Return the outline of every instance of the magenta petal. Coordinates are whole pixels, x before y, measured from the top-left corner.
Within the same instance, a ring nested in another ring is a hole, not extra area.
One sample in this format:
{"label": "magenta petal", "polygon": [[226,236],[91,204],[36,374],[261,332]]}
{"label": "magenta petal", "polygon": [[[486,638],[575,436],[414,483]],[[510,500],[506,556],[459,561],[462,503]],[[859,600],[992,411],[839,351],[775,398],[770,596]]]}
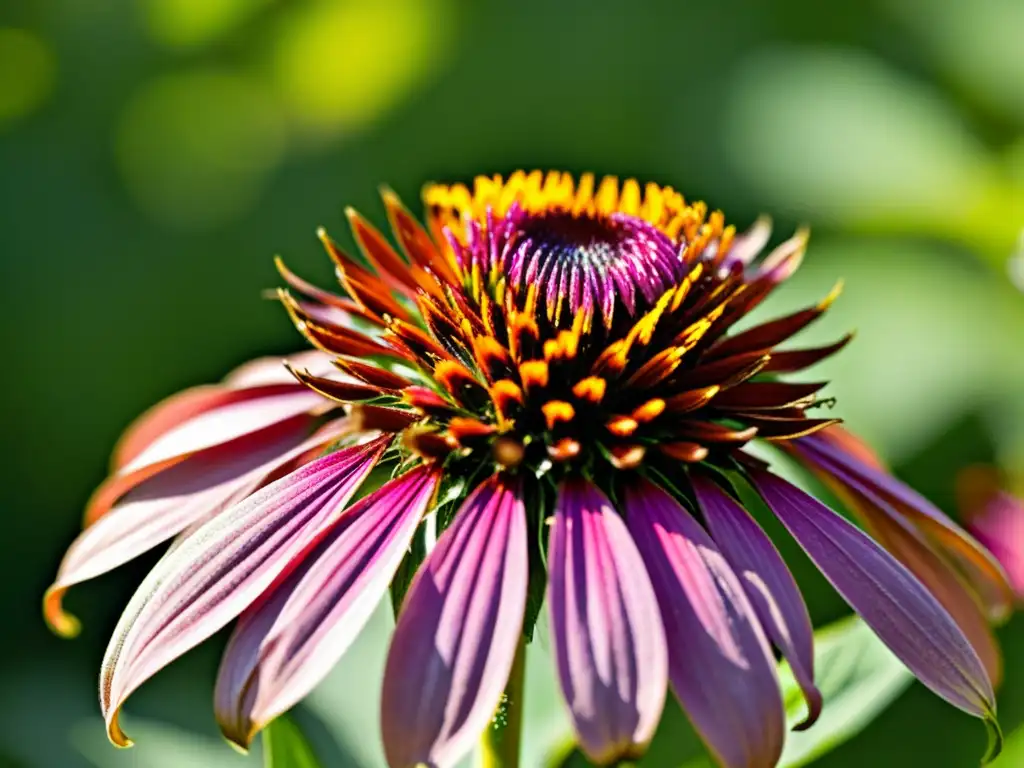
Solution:
{"label": "magenta petal", "polygon": [[677,501],[659,487],[645,481],[626,490],[625,507],[628,526],[647,567],[660,607],[668,644],[669,676],[674,692],[710,750],[724,768],[773,768],[781,755],[785,729],[785,716],[772,653],[754,610],[739,579],[707,533]]}
{"label": "magenta petal", "polygon": [[772,510],[835,588],[883,641],[927,687],[955,706],[973,715],[990,719],[996,710],[991,683],[978,656],[963,633],[943,607],[904,566],[857,528],[820,502],[789,483],[765,471],[751,473],[756,487]]}
{"label": "magenta petal", "polygon": [[526,514],[516,486],[496,475],[477,488],[464,503],[415,576],[403,605],[387,659],[382,696],[382,730],[386,757],[391,768],[412,768],[422,763],[432,767],[453,765],[469,751],[494,714],[505,686],[522,633],[528,580]]}
{"label": "magenta petal", "polygon": [[658,604],[642,559],[624,523],[605,495],[588,481],[566,481],[560,487],[548,552],[548,594],[555,662],[581,748],[591,760],[603,765],[642,754],[661,717],[667,684],[667,649]]}
{"label": "magenta petal", "polygon": [[1008,493],[1000,491],[993,493],[980,507],[968,511],[968,527],[978,540],[990,550],[1006,571],[1011,585],[1020,601],[1024,601],[1024,501]]}
{"label": "magenta petal", "polygon": [[101,672],[101,705],[111,740],[120,745],[129,743],[117,724],[119,709],[129,694],[161,668],[217,631],[244,610],[290,566],[340,514],[391,440],[387,437],[327,455],[276,481],[205,524],[169,552],[146,577],[124,612],[107,649]]}
{"label": "magenta petal", "polygon": [[244,612],[226,648],[217,681],[215,704],[218,719],[227,738],[245,748],[264,725],[299,701],[329,672],[361,630],[384,595],[411,542],[414,533],[436,488],[439,473],[430,467],[420,467],[400,476],[352,506],[295,570]]}
{"label": "magenta petal", "polygon": [[714,540],[742,582],[747,595],[767,635],[790,663],[795,678],[802,690],[808,706],[807,718],[798,728],[808,728],[817,720],[822,708],[822,697],[814,682],[813,630],[806,606],[795,581],[771,540],[746,510],[709,478],[694,473],[691,481],[706,522]]}

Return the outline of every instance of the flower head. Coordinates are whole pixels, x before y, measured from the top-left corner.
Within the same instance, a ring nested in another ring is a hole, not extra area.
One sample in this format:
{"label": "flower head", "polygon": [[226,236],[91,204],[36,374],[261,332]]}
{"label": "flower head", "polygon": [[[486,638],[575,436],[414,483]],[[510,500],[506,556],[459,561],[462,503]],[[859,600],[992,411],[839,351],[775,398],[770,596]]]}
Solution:
{"label": "flower head", "polygon": [[[383,197],[401,253],[359,213],[347,212],[362,258],[357,260],[320,232],[346,295],[312,286],[278,262],[286,284],[279,298],[317,354],[288,363],[294,383],[274,382],[273,398],[295,405],[228,440],[168,439],[177,430],[191,435],[252,394],[236,382],[178,397],[144,419],[126,438],[135,458],[122,458],[50,593],[48,616],[60,627],[59,596],[66,588],[184,530],[137,592],[118,625],[102,668],[101,701],[112,740],[124,744],[117,715],[127,696],[158,669],[237,618],[217,682],[216,713],[227,737],[242,745],[315,686],[348,647],[401,569],[415,572],[401,605],[383,684],[382,728],[390,766],[449,766],[460,760],[487,725],[504,690],[519,646],[546,601],[558,677],[583,751],[600,764],[639,755],[652,737],[670,687],[722,766],[774,766],[782,750],[784,717],[772,646],[790,662],[807,700],[807,728],[823,706],[814,679],[811,623],[797,586],[771,540],[740,501],[739,488],[758,494],[846,600],[926,685],[960,709],[991,720],[999,661],[987,620],[1006,611],[1008,589],[998,564],[951,520],[888,474],[864,447],[821,411],[823,385],[786,379],[839,350],[850,338],[817,349],[779,346],[826,311],[837,290],[812,307],[736,332],[735,327],[799,266],[808,238],[801,232],[761,258],[770,230],[763,220],[744,235],[670,188],[560,173],[519,173],[463,185],[427,187],[425,229],[389,191]],[[783,479],[745,449],[755,439],[772,443],[801,461],[842,494],[875,538]],[[366,494],[371,471],[384,483]]]}

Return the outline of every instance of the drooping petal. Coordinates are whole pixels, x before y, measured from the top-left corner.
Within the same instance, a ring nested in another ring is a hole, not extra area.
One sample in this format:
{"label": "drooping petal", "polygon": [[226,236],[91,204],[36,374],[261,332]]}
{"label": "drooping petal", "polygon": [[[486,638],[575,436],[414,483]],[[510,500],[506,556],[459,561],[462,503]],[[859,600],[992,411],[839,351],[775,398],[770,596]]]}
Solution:
{"label": "drooping petal", "polygon": [[282,478],[206,523],[170,551],[154,568],[140,586],[121,617],[104,658],[100,682],[101,706],[111,741],[124,746],[130,743],[118,725],[118,713],[126,697],[158,670],[223,627],[245,609],[295,561],[339,515],[391,441],[389,436],[327,455]]}
{"label": "drooping petal", "polygon": [[90,524],[107,512],[120,497],[144,481],[195,454],[245,438],[289,420],[304,418],[311,427],[316,416],[335,406],[330,401],[296,383],[292,385],[275,384],[245,390],[244,397],[211,408],[163,432],[99,487],[89,501],[85,515],[86,525]]}
{"label": "drooping petal", "polygon": [[772,768],[778,761],[784,740],[785,716],[772,654],[760,623],[739,579],[709,535],[677,501],[659,487],[645,481],[627,489],[625,500],[626,521],[648,570],[660,607],[668,643],[669,676],[674,692],[710,751],[724,768]]}
{"label": "drooping petal", "polygon": [[[998,687],[1002,677],[1002,657],[980,597],[948,560],[942,548],[935,545],[904,515],[894,508],[890,502],[867,484],[847,484],[832,474],[819,471],[819,476],[858,518],[869,534],[910,570],[947,610],[966,636],[984,664],[994,687]],[[885,471],[883,462],[865,442],[845,429],[831,428],[820,433],[823,439],[867,466]]]}
{"label": "drooping petal", "polygon": [[243,613],[225,651],[217,682],[214,706],[225,737],[246,748],[256,732],[307,694],[330,670],[355,639],[386,592],[438,483],[438,470],[428,467],[419,467],[391,481],[377,491],[353,505],[292,573]]}
{"label": "drooping petal", "polygon": [[527,535],[524,505],[515,484],[496,475],[477,488],[465,502],[416,575],[403,604],[387,660],[382,695],[382,728],[386,757],[391,768],[411,768],[420,764],[444,767],[453,765],[469,750],[494,713],[508,678],[522,631],[528,583]]}
{"label": "drooping petal", "polygon": [[895,510],[928,537],[929,542],[954,563],[984,604],[990,619],[998,621],[1006,617],[1012,609],[1014,602],[1013,592],[1000,565],[992,555],[949,517],[922,496],[880,468],[867,464],[856,455],[846,452],[834,442],[818,436],[810,436],[794,440],[791,444],[796,456],[830,486],[841,483],[862,494],[878,496],[885,501],[889,510]]}
{"label": "drooping petal", "polygon": [[691,482],[712,537],[741,581],[765,632],[788,661],[807,702],[808,714],[800,729],[810,727],[817,720],[822,708],[822,697],[814,682],[813,630],[807,609],[796,583],[772,541],[748,512],[714,482],[699,474],[693,473]]}
{"label": "drooping petal", "polygon": [[910,571],[862,532],[816,499],[769,472],[758,470],[751,473],[754,484],[768,505],[839,593],[921,681],[938,695],[965,712],[990,720],[994,719],[995,703],[991,683],[980,660],[967,639],[947,612]]}
{"label": "drooping petal", "polygon": [[916,576],[927,589],[946,609],[968,639],[984,665],[994,688],[998,688],[1002,677],[1002,657],[996,638],[977,597],[958,574],[910,523],[896,514],[885,514],[872,503],[855,496],[850,505],[856,507],[866,530]]}
{"label": "drooping petal", "polygon": [[308,425],[304,420],[293,420],[264,431],[240,446],[232,444],[191,457],[142,483],[127,494],[105,515],[81,532],[65,554],[55,580],[44,597],[44,616],[54,631],[64,636],[76,635],[80,626],[76,618],[63,611],[62,598],[70,587],[114,569],[246,497],[263,483],[267,477],[304,453],[322,447],[344,434],[347,427],[342,419],[332,422],[307,439]]}
{"label": "drooping petal", "polygon": [[649,742],[660,719],[667,685],[667,650],[659,607],[642,559],[621,517],[604,494],[586,480],[569,480],[560,486],[548,552],[548,596],[555,662],[582,750],[596,763],[604,764],[641,755]]}

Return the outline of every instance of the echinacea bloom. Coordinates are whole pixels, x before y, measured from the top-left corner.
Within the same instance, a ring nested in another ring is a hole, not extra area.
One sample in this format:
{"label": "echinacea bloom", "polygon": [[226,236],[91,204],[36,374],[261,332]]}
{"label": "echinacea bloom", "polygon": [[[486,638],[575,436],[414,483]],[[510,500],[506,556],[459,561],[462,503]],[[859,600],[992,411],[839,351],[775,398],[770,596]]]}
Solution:
{"label": "echinacea bloom", "polygon": [[985,466],[972,466],[961,471],[957,478],[957,491],[960,515],[969,531],[996,557],[1005,570],[1016,595],[1018,605],[1024,605],[1024,500],[1006,489],[1006,485],[996,468]]}
{"label": "echinacea bloom", "polygon": [[[130,432],[93,514],[48,600],[49,616],[60,627],[58,595],[67,587],[184,530],[132,598],[111,640],[101,672],[101,705],[112,741],[128,744],[117,717],[128,695],[161,668],[237,618],[218,676],[214,710],[226,736],[244,748],[260,729],[307,694],[345,652],[399,572],[415,572],[401,605],[386,664],[381,715],[385,753],[391,767],[451,766],[467,753],[490,721],[542,602],[547,604],[556,673],[583,752],[604,765],[641,754],[652,737],[670,687],[720,766],[766,768],[778,762],[786,725],[772,647],[788,660],[807,698],[807,728],[823,706],[814,678],[811,622],[799,590],[775,546],[740,500],[737,487],[758,495],[841,594],[926,686],[964,711],[994,723],[993,679],[1000,663],[986,621],[1007,611],[1010,595],[999,565],[952,521],[882,469],[871,454],[821,412],[821,384],[785,380],[842,348],[849,338],[817,348],[779,346],[826,311],[836,291],[816,305],[738,332],[733,327],[794,272],[804,255],[804,232],[759,258],[770,234],[765,221],[739,237],[721,216],[663,186],[556,173],[517,173],[461,185],[426,188],[427,227],[421,226],[389,191],[383,196],[400,252],[357,212],[347,213],[363,258],[357,261],[321,232],[346,296],[314,287],[278,263],[286,284],[279,298],[319,357],[292,361],[288,369],[310,400],[295,404],[296,435],[271,449],[269,418],[227,442],[175,440],[173,451],[155,447],[226,406],[163,406]],[[745,449],[758,438],[784,449],[845,494],[875,539],[781,477]],[[90,541],[90,532],[118,513],[121,519]]]}

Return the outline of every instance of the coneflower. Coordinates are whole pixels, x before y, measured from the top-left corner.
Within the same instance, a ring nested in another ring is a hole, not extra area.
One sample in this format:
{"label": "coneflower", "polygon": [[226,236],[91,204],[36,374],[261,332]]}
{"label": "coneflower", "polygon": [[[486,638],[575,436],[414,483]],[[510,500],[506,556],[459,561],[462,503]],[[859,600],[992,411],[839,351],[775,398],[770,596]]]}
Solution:
{"label": "coneflower", "polygon": [[[144,581],[119,622],[101,669],[101,704],[113,742],[128,744],[117,719],[125,698],[154,673],[237,618],[216,685],[215,713],[227,737],[241,746],[323,680],[391,586],[402,599],[383,680],[382,727],[386,758],[393,768],[452,765],[469,751],[489,723],[505,690],[521,690],[521,647],[546,602],[558,678],[583,752],[605,765],[643,753],[671,688],[720,766],[773,767],[782,751],[785,723],[772,646],[789,661],[807,700],[807,728],[823,706],[814,682],[811,622],[797,586],[774,545],[744,506],[740,492],[758,495],[839,592],[926,686],[963,711],[994,722],[993,680],[1000,664],[987,619],[1006,614],[1012,597],[998,564],[952,521],[894,478],[820,407],[822,384],[785,380],[842,348],[850,337],[816,348],[785,347],[786,340],[825,313],[837,290],[812,307],[738,332],[732,329],[799,266],[807,240],[803,231],[761,258],[770,230],[763,220],[744,235],[670,188],[560,173],[518,173],[425,190],[426,228],[388,191],[383,196],[399,251],[357,212],[347,213],[363,258],[356,260],[321,232],[345,296],[311,285],[278,263],[287,288],[278,294],[297,327],[318,352],[287,365],[295,380],[283,381],[261,364],[217,387],[190,391],[160,406],[131,429],[48,598],[47,615],[57,629],[71,628],[59,600],[68,586],[110,568],[172,536],[180,537]],[[768,441],[800,460],[852,503],[874,539],[746,451],[754,440]]]}

